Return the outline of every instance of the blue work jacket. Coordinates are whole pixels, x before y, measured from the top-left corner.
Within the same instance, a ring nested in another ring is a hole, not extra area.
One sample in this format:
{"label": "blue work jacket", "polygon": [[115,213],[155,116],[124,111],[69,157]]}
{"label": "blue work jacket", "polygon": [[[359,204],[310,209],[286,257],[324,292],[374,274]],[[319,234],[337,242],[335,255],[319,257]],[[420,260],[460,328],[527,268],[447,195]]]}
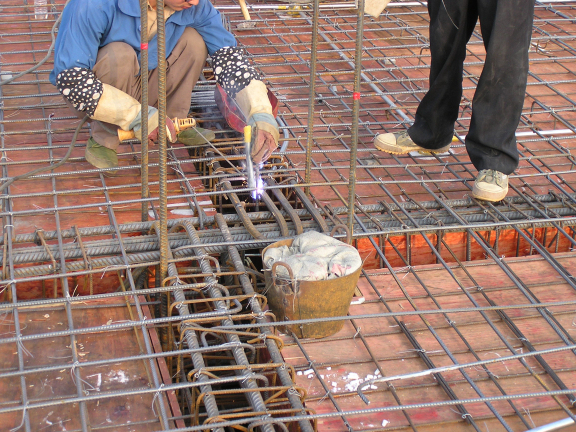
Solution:
{"label": "blue work jacket", "polygon": [[[113,42],[123,42],[132,46],[140,58],[141,29],[139,0],[71,0],[64,10],[55,45],[54,68],[48,79],[56,86],[56,76],[62,71],[73,67],[94,68],[99,48]],[[236,46],[236,39],[223,26],[220,14],[208,0],[200,0],[198,5],[175,13],[168,18],[165,23],[166,57],[171,53],[186,27],[195,28],[203,38],[210,55],[219,49],[228,46]],[[157,35],[149,43],[149,70],[157,68]]]}

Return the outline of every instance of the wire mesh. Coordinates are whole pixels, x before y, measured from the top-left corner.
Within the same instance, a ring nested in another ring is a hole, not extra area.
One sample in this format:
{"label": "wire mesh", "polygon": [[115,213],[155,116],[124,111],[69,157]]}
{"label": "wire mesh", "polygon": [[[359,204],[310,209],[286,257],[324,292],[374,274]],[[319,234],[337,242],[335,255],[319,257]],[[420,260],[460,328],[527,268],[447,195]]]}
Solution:
{"label": "wire mesh", "polygon": [[[357,17],[351,3],[320,3],[314,95],[310,98],[313,14],[309,5],[250,3],[253,28],[238,28],[243,21],[236,2],[218,3],[226,22],[279,99],[280,148],[262,169],[269,201],[252,201],[242,175],[242,139],[226,125],[213,100],[214,79],[208,65],[192,96],[191,107],[199,125],[217,130],[213,146],[170,145],[167,153],[168,279],[157,277],[161,246],[156,231],[159,217],[159,147],[149,148],[149,199],[141,198],[141,145],[134,141],[120,148],[118,171],[94,169],[82,156],[91,125],[86,124],[66,165],[16,182],[2,192],[2,304],[0,430],[200,430],[208,428],[338,430],[524,430],[574,416],[572,408],[576,390],[574,324],[574,261],[576,201],[574,158],[574,2],[537,2],[530,56],[530,74],[521,121],[517,131],[520,166],[510,179],[510,197],[495,205],[473,199],[470,192],[475,174],[464,148],[472,97],[485,57],[480,31],[473,33],[464,67],[464,94],[455,131],[457,139],[448,154],[389,156],[373,149],[374,134],[407,128],[426,89],[429,67],[428,18],[424,2],[393,3],[379,19],[364,18],[353,214],[354,242],[365,262],[354,301],[341,332],[323,340],[308,340],[289,335],[282,317],[269,316],[259,251],[272,242],[308,230],[327,231],[348,220],[350,157],[353,146],[353,104]],[[52,57],[34,72],[0,87],[0,133],[2,180],[57,162],[66,152],[79,120],[69,115],[59,93],[48,81]],[[1,81],[41,61],[51,43],[51,29],[65,1],[37,4],[24,0],[4,0],[0,6]],[[305,182],[309,116],[313,122],[309,183]],[[143,202],[151,221],[140,223]]]}

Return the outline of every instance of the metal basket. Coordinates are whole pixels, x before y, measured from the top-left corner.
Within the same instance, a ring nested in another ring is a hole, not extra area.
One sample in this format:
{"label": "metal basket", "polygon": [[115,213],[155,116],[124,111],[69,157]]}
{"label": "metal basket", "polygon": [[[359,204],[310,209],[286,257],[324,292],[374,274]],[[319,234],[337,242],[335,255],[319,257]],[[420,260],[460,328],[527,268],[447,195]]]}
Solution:
{"label": "metal basket", "polygon": [[[269,269],[264,269],[266,284],[266,296],[273,312],[279,321],[305,320],[328,317],[346,316],[361,272],[361,267],[352,274],[334,279],[318,281],[295,281],[291,267],[283,262],[278,261]],[[306,324],[297,324],[280,327],[280,330],[287,333],[291,332],[300,338],[321,338],[330,336],[341,330],[344,324],[344,320],[317,322]],[[276,242],[263,249],[262,258],[268,249],[292,245],[293,240],[289,239]],[[289,278],[277,276],[276,272],[277,266],[283,266],[288,270]],[[346,230],[348,240],[349,236],[346,226],[338,225],[333,229],[331,236],[337,230],[341,228]]]}

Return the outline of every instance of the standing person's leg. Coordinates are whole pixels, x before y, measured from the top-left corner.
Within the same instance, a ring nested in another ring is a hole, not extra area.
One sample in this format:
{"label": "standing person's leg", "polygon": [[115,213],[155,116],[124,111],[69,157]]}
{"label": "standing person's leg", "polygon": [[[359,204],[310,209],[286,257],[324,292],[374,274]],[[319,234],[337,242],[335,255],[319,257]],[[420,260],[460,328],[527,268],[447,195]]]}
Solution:
{"label": "standing person's leg", "polygon": [[479,172],[472,191],[474,197],[490,201],[500,201],[508,194],[508,177],[518,166],[518,154],[515,135],[524,102],[528,68],[528,52],[532,30],[534,4],[533,0],[509,0],[504,2],[496,0],[479,0],[479,11],[482,33],[487,54],[485,64],[473,100],[471,125],[466,140],[466,146],[470,159]]}
{"label": "standing person's leg", "polygon": [[[198,32],[191,28],[186,28],[167,60],[167,81],[166,86],[167,108],[167,117],[187,118],[190,109],[192,91],[205,65],[207,55],[207,49],[204,41]],[[179,134],[178,140],[186,144],[201,144],[214,139],[214,133],[198,127],[195,129],[190,129]],[[156,69],[149,72],[149,104],[157,107],[158,93],[158,74]],[[139,82],[137,92],[141,94],[141,88]],[[201,132],[204,138],[198,135],[197,130]]]}
{"label": "standing person's leg", "polygon": [[430,18],[430,49],[431,55],[430,86],[429,90],[422,100],[417,110],[414,123],[405,134],[382,134],[377,137],[375,143],[379,149],[393,153],[405,153],[415,150],[446,150],[452,140],[455,122],[457,118],[462,92],[462,78],[463,64],[466,54],[466,45],[475,27],[478,15],[475,0],[428,0],[428,7]]}
{"label": "standing person's leg", "polygon": [[524,102],[528,68],[528,53],[532,32],[534,0],[478,0],[480,23],[486,51],[486,61],[473,99],[471,124],[466,140],[466,145],[471,161],[478,170],[495,170],[507,175],[511,174],[518,165],[518,154],[515,135]]}
{"label": "standing person's leg", "polygon": [[454,124],[457,118],[462,94],[462,81],[463,65],[466,55],[466,45],[476,25],[478,15],[476,0],[433,0],[428,3],[430,18],[430,49],[431,55],[430,86],[429,90],[422,100],[416,112],[415,121],[409,130],[410,137],[423,148],[436,149],[445,146],[451,142],[454,131]]}

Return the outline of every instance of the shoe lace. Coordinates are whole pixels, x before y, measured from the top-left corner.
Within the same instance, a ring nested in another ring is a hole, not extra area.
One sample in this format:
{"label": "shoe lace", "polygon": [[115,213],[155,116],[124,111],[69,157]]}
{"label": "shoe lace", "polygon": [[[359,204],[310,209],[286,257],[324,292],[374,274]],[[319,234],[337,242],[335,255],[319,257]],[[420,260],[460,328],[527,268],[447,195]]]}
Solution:
{"label": "shoe lace", "polygon": [[500,187],[504,187],[503,182],[504,184],[504,174],[498,171],[489,169],[490,170],[483,170],[481,171],[478,179],[479,181],[488,183],[495,184]]}

